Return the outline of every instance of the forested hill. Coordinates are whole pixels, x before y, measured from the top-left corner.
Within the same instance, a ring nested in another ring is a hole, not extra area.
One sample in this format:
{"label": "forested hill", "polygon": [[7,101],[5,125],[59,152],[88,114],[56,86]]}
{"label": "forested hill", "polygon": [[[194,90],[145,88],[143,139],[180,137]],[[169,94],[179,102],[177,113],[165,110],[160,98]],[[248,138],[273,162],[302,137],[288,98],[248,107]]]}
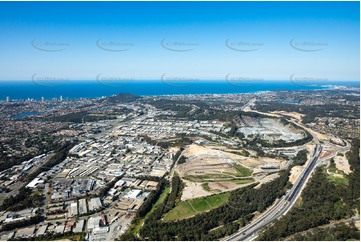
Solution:
{"label": "forested hill", "polygon": [[111,103],[126,102],[132,102],[142,98],[142,97],[133,94],[125,93],[120,93],[114,96],[106,97],[106,100]]}

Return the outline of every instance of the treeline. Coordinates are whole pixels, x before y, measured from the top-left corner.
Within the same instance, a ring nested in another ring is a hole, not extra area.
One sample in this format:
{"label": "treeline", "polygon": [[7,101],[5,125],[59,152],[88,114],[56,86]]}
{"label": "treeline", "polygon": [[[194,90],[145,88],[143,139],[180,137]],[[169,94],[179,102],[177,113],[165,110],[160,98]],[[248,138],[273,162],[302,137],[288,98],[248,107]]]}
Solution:
{"label": "treeline", "polygon": [[26,182],[30,182],[42,172],[50,170],[51,168],[65,160],[67,156],[69,151],[76,143],[76,141],[72,141],[74,142],[68,142],[56,149],[53,156],[43,165],[39,168],[33,172],[29,174],[26,178]]}
{"label": "treeline", "polygon": [[17,195],[8,197],[3,202],[0,208],[0,210],[16,211],[20,210],[24,207],[28,207],[26,206],[19,206],[20,203],[27,205],[34,206],[34,203],[33,205],[32,200],[27,200],[27,198],[29,198],[32,192],[29,188],[21,187],[23,188],[20,188]]}
{"label": "treeline", "polygon": [[[177,100],[177,101],[162,99],[150,102],[148,103],[152,105],[159,109],[166,110],[176,111],[178,113],[175,115],[171,115],[181,119],[185,119],[190,121],[197,120],[218,120],[222,121],[227,122],[231,121],[236,114],[237,116],[238,111],[227,111],[215,109],[211,107],[207,104],[201,101],[183,101]],[[169,115],[160,115],[159,118],[164,118],[169,117]],[[194,105],[198,107],[196,110],[192,110]]]}
{"label": "treeline", "polygon": [[[21,164],[24,161],[30,160],[32,158],[43,153],[51,150],[55,150],[62,146],[59,139],[53,136],[49,133],[43,132],[32,136],[29,133],[23,134],[28,137],[24,143],[27,148],[32,147],[35,151],[30,154],[24,154],[17,156],[7,156],[7,150],[4,146],[5,144],[0,143],[0,171],[2,171],[12,167],[12,166]],[[11,148],[16,150],[17,148],[12,146],[15,146],[17,141],[14,139],[10,141],[8,141],[6,145],[11,147]]]}
{"label": "treeline", "polygon": [[299,151],[295,157],[293,159],[293,164],[291,165],[296,166],[302,166],[306,163],[307,159],[307,155],[308,151],[305,149],[300,151]]}
{"label": "treeline", "polygon": [[262,112],[282,111],[291,112],[298,112],[306,115],[302,119],[303,124],[314,122],[316,117],[331,117],[346,118],[350,118],[354,119],[358,118],[359,106],[355,105],[356,106],[348,105],[336,105],[332,104],[318,105],[295,105],[278,102],[274,101],[268,102],[257,102],[255,108]]}
{"label": "treeline", "polygon": [[27,208],[38,207],[44,204],[44,200],[45,200],[43,195],[39,193],[32,194],[32,192],[29,188],[22,187],[16,196],[11,196],[7,198],[4,200],[2,205],[1,206],[2,210],[13,211],[18,211]]}
{"label": "treeline", "polygon": [[153,204],[158,200],[161,194],[167,185],[167,181],[164,179],[162,179],[159,183],[155,191],[152,191],[143,204],[138,210],[136,216],[137,219],[142,218],[146,216],[148,212],[152,209]]}
{"label": "treeline", "polygon": [[177,162],[177,160],[181,154],[184,150],[184,147],[181,147],[176,153],[173,158],[174,163],[176,160]]}
{"label": "treeline", "polygon": [[178,161],[178,164],[181,164],[186,163],[187,159],[185,156],[181,156]]}
{"label": "treeline", "polygon": [[164,110],[176,111],[178,114],[179,115],[186,115],[189,111],[193,110],[192,109],[191,105],[187,104],[183,102],[170,100],[164,99],[159,99],[148,103],[159,109]]}
{"label": "treeline", "polygon": [[181,179],[178,175],[174,175],[172,178],[171,187],[171,191],[169,195],[166,198],[163,203],[165,207],[163,211],[164,215],[166,213],[175,207],[176,203],[179,202],[184,185]]}
{"label": "treeline", "polygon": [[205,235],[202,238],[203,241],[212,241],[219,240],[219,238],[223,238],[223,237],[231,235],[235,233],[239,230],[240,226],[240,224],[236,222],[232,222],[234,223],[229,223],[221,227],[210,231]]}
{"label": "treeline", "polygon": [[120,177],[115,177],[112,181],[108,183],[103,187],[102,187],[98,193],[100,197],[105,197],[111,188],[114,187],[114,186],[116,183],[117,182],[122,178]]}
{"label": "treeline", "polygon": [[[233,122],[232,122],[228,124],[230,126],[230,130],[227,134],[228,137],[238,137],[240,139],[244,139],[245,137],[243,133],[242,132],[238,132],[239,129],[237,125]],[[217,135],[221,135],[221,136],[223,135],[219,134]]]}
{"label": "treeline", "polygon": [[352,142],[350,151],[346,154],[352,173],[348,175],[348,183],[349,183],[347,191],[345,198],[345,201],[353,208],[357,208],[359,212],[360,210],[360,140],[358,139],[353,139]]}
{"label": "treeline", "polygon": [[126,102],[132,102],[142,98],[141,96],[133,95],[135,94],[123,93],[119,93],[119,94],[112,96],[106,97],[105,100],[107,100],[109,102],[115,104],[113,103]]}
{"label": "treeline", "polygon": [[[156,210],[148,217],[140,231],[141,239],[154,240],[198,240],[215,239],[223,237],[232,233],[237,230],[239,225],[243,226],[253,218],[255,212],[262,212],[275,201],[275,199],[282,196],[289,185],[288,179],[289,171],[283,171],[278,178],[266,184],[264,184],[258,189],[254,189],[254,185],[232,191],[228,202],[220,207],[184,220],[169,222],[164,222],[160,220],[168,210],[168,206],[158,206]],[[173,199],[178,196],[170,196],[166,199]],[[232,223],[238,219],[240,223]],[[163,204],[169,204],[168,201]]]}
{"label": "treeline", "polygon": [[0,171],[3,171],[12,167],[12,166],[21,164],[21,163],[30,159],[37,155],[38,154],[25,154],[27,155],[8,157],[6,152],[5,154],[3,151],[7,150],[3,148],[2,147],[0,143]]}
{"label": "treeline", "polygon": [[62,240],[81,241],[85,241],[86,233],[87,232],[80,232],[76,233],[70,232],[66,232],[62,233],[48,233],[42,236],[27,238],[14,238],[10,240],[17,241],[43,241]]}
{"label": "treeline", "polygon": [[259,113],[250,111],[239,111],[238,114],[239,112],[239,116],[247,116],[253,118],[274,118],[274,117]]}
{"label": "treeline", "polygon": [[298,234],[292,237],[292,240],[301,241],[343,241],[354,240],[359,241],[360,239],[360,231],[356,228],[354,224],[348,225],[344,224],[346,223],[342,223],[331,227],[323,228],[317,228],[313,230],[304,234]]}
{"label": "treeline", "polygon": [[[132,222],[130,229],[127,230],[126,233],[121,236],[119,240],[124,241],[134,241],[138,240],[138,238],[133,228],[136,226],[139,226],[140,221],[152,210],[153,206],[155,203],[160,197],[160,196],[164,190],[169,184],[169,182],[163,178],[158,185],[156,190],[151,192],[151,193],[146,200],[138,210],[135,217]],[[156,208],[162,207],[164,206],[159,206]]]}
{"label": "treeline", "polygon": [[91,114],[87,111],[81,111],[73,113],[72,113],[59,116],[56,116],[50,119],[53,121],[58,122],[67,122],[82,123],[83,121],[86,122],[95,122],[101,120],[116,119],[116,116],[114,115],[104,114],[97,116],[99,115],[89,115]]}
{"label": "treeline", "polygon": [[39,215],[35,216],[34,216],[28,219],[14,222],[8,223],[2,225],[0,231],[7,231],[20,228],[22,227],[31,225],[40,223],[40,222],[44,221],[44,217]]}
{"label": "treeline", "polygon": [[139,175],[141,176],[137,176],[136,178],[142,180],[154,181],[159,182],[164,178],[156,176],[144,175]]}

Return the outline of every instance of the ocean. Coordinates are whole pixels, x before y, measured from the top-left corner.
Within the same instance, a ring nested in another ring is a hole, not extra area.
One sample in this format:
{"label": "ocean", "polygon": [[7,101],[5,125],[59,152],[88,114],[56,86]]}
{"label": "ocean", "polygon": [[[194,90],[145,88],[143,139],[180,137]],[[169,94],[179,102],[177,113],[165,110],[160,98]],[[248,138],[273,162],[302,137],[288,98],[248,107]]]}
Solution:
{"label": "ocean", "polygon": [[266,91],[291,90],[317,90],[331,88],[334,86],[350,86],[359,87],[359,82],[347,82],[343,81],[335,82],[307,82],[297,83],[293,81],[269,81],[247,82],[215,81],[182,81],[158,81],[153,80],[149,81],[131,81],[123,82],[109,81],[105,82],[97,81],[59,81],[55,82],[17,81],[0,81],[0,100],[5,100],[8,95],[11,100],[28,99],[40,100],[43,96],[45,99],[60,98],[61,95],[63,99],[94,98],[98,98],[104,96],[109,96],[121,93],[129,93],[142,96],[165,95],[196,94],[223,94],[250,93]]}

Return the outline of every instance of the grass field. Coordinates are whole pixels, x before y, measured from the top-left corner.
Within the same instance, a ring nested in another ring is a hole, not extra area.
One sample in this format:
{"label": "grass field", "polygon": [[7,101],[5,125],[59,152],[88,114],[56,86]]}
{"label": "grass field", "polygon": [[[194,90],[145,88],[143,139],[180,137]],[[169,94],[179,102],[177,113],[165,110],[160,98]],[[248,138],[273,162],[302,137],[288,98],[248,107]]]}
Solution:
{"label": "grass field", "polygon": [[347,179],[343,176],[344,177],[333,176],[329,175],[329,179],[330,179],[338,184],[343,185],[348,185],[348,183]]}
{"label": "grass field", "polygon": [[233,167],[237,172],[236,176],[239,177],[243,177],[252,175],[253,171],[239,164],[233,164]]}
{"label": "grass field", "polygon": [[209,183],[202,183],[201,185],[204,190],[206,191],[210,191],[211,190],[208,184]]}
{"label": "grass field", "polygon": [[165,215],[163,219],[165,221],[169,221],[185,219],[200,213],[205,212],[220,206],[227,202],[230,195],[230,193],[221,193],[223,194],[218,194],[210,196],[198,198],[190,200],[179,202],[176,206],[176,207],[166,214]]}
{"label": "grass field", "polygon": [[[340,170],[337,169],[335,163],[333,162],[332,161],[327,169],[329,173],[332,173],[337,175],[341,175],[343,177],[338,176],[334,176],[329,174],[328,175],[330,179],[338,184],[343,185],[347,185],[347,180],[345,176],[345,173]],[[326,174],[328,173],[325,170]]]}

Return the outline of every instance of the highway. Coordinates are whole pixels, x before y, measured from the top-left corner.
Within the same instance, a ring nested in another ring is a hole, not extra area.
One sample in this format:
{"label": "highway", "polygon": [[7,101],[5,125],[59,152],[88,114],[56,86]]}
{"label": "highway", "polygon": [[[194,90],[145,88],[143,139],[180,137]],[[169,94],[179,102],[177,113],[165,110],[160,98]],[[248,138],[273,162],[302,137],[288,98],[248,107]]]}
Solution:
{"label": "highway", "polygon": [[[315,138],[316,145],[313,153],[305,169],[300,175],[290,190],[279,200],[277,204],[273,205],[270,209],[249,224],[243,227],[236,233],[226,238],[225,240],[252,240],[256,238],[261,230],[271,223],[276,219],[278,219],[289,211],[300,195],[302,190],[319,160],[321,154],[323,149],[318,140]],[[321,159],[324,160],[325,158]]]}
{"label": "highway", "polygon": [[[241,241],[246,240],[253,240],[257,238],[259,234],[264,228],[275,220],[280,218],[288,212],[292,207],[301,194],[302,191],[316,166],[321,164],[325,161],[330,159],[335,156],[338,152],[348,150],[350,146],[347,142],[347,147],[338,147],[334,153],[325,157],[320,158],[323,148],[320,143],[318,139],[313,135],[314,139],[313,140],[316,144],[312,155],[307,163],[306,167],[303,171],[299,176],[294,184],[291,189],[265,212],[253,221],[247,225],[243,227],[236,233],[222,240],[234,241],[233,240]],[[242,107],[242,111],[245,111],[251,107],[256,99],[252,99]],[[312,133],[309,129],[300,123],[291,122],[296,125],[307,130]],[[269,115],[269,114],[260,112],[255,110],[249,110],[262,114]]]}

